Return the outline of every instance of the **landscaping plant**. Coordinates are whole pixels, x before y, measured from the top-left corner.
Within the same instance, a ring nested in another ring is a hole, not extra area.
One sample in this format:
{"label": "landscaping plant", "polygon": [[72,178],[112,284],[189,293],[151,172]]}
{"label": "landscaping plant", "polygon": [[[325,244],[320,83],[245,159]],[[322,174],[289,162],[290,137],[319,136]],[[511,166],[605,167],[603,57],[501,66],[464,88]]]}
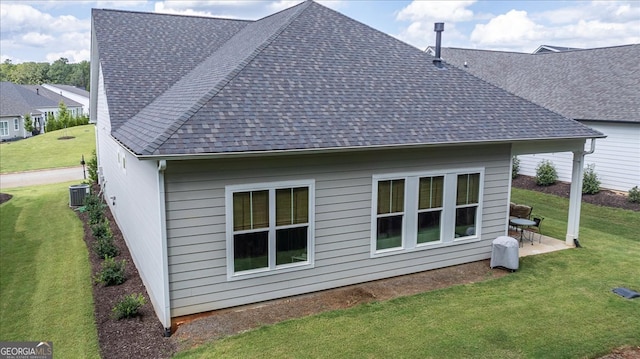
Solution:
{"label": "landscaping plant", "polygon": [[117,261],[112,257],[106,256],[101,266],[101,271],[95,276],[95,281],[105,286],[118,285],[123,283],[126,281],[125,270],[125,260]]}
{"label": "landscaping plant", "polygon": [[540,186],[548,186],[553,184],[557,181],[558,177],[556,169],[554,165],[551,161],[547,160],[542,160],[538,165],[536,169],[536,177],[535,175],[536,184]]}
{"label": "landscaping plant", "polygon": [[600,190],[600,181],[595,170],[595,165],[590,163],[585,169],[583,176],[583,185],[582,194],[597,194]]}
{"label": "landscaping plant", "polygon": [[513,156],[512,161],[512,179],[514,179],[518,176],[520,167],[520,161],[518,157],[517,156]]}
{"label": "landscaping plant", "polygon": [[93,150],[92,155],[86,163],[87,165],[87,169],[89,177],[89,184],[94,184],[98,183],[98,164],[96,152],[97,151]]}
{"label": "landscaping plant", "polygon": [[640,203],[640,188],[637,186],[636,186],[629,190],[628,195],[628,201],[634,203]]}
{"label": "landscaping plant", "polygon": [[136,316],[139,314],[139,310],[146,302],[144,296],[139,293],[137,294],[131,294],[126,296],[116,304],[112,311],[116,319],[131,318]]}

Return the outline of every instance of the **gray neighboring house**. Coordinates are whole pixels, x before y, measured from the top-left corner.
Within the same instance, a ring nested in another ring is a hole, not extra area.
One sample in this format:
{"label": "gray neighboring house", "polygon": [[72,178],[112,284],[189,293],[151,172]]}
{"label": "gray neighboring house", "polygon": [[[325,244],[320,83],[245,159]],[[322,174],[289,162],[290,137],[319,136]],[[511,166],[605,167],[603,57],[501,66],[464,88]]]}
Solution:
{"label": "gray neighboring house", "polygon": [[[595,152],[586,158],[586,164],[593,164],[600,179],[602,187],[626,192],[635,186],[640,186],[640,62],[640,43],[622,46],[590,49],[571,49],[552,47],[556,52],[549,51],[532,54],[455,48],[442,48],[442,56],[445,61],[505,90],[581,123],[605,134],[608,138],[598,141]],[[543,159],[550,160],[556,165],[560,180],[571,181],[570,163],[572,159],[571,152],[528,155],[520,157],[522,174],[535,176],[537,164]]]}
{"label": "gray neighboring house", "polygon": [[60,101],[64,102],[72,113],[77,113],[81,111],[82,105],[72,100],[59,95],[38,85],[21,85],[8,82],[0,82],[0,141],[6,141],[30,137],[33,133],[28,133],[24,128],[25,115],[29,114],[34,125],[42,133],[44,132],[47,119],[52,116],[57,115]]}
{"label": "gray neighboring house", "polygon": [[422,51],[310,0],[257,21],[246,21],[94,9],[92,14],[91,117],[96,120],[100,185],[125,239],[160,320],[167,329],[182,316],[476,261],[490,258],[492,240],[507,233],[512,154],[573,151],[575,176],[570,204],[566,241],[570,246],[578,235],[582,165],[585,141],[603,137],[599,132],[511,94],[450,65],[435,61]]}

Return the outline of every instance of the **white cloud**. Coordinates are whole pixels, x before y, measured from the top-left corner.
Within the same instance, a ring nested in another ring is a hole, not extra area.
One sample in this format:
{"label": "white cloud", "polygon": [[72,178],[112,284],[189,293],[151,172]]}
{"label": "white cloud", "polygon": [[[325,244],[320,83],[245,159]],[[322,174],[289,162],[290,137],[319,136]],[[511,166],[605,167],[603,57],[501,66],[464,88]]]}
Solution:
{"label": "white cloud", "polygon": [[67,58],[70,63],[75,63],[80,62],[85,60],[88,61],[90,60],[90,52],[88,48],[87,49],[73,50],[68,50],[60,52],[55,52],[47,53],[46,58],[46,62],[53,62],[61,58]]}
{"label": "white cloud", "polygon": [[40,47],[45,45],[51,42],[54,38],[50,35],[44,34],[37,32],[29,32],[21,36],[21,41],[26,44],[32,46]]}
{"label": "white cloud", "polygon": [[494,46],[507,46],[516,42],[524,42],[529,43],[532,41],[539,41],[547,37],[544,27],[533,22],[528,16],[527,11],[510,10],[508,13],[499,15],[492,19],[486,24],[477,24],[471,34],[470,39],[474,44],[481,48],[486,47],[496,48]]}
{"label": "white cloud", "polygon": [[414,0],[397,14],[396,20],[409,20],[414,22],[418,21],[433,22],[459,22],[472,20],[474,15],[473,11],[466,8],[477,2],[475,0],[463,1],[418,1]]}

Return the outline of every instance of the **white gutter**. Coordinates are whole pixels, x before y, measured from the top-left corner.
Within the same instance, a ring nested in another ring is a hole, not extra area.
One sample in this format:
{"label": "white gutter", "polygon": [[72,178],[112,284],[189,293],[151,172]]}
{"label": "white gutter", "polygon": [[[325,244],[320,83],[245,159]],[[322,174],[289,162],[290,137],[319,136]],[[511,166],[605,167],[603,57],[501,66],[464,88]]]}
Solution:
{"label": "white gutter", "polygon": [[171,322],[169,284],[169,276],[167,235],[166,220],[165,193],[165,186],[164,171],[166,170],[167,164],[166,160],[160,160],[158,163],[158,190],[159,218],[160,222],[162,255],[163,298],[162,302],[164,306],[162,322],[165,329],[164,334],[167,337],[171,335]]}

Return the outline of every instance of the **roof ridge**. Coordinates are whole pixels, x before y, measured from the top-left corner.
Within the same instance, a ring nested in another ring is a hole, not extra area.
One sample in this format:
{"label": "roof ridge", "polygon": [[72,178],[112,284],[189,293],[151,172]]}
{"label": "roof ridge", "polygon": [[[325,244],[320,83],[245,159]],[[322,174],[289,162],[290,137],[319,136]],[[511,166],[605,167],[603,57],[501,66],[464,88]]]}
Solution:
{"label": "roof ridge", "polygon": [[[287,11],[292,11],[288,18],[263,41],[258,44],[247,56],[243,56],[230,70],[222,69],[228,72],[220,79],[208,90],[203,93],[199,97],[162,131],[142,149],[142,153],[153,153],[190,118],[210,100],[214,97],[254,59],[266,48],[306,9],[314,2],[306,1],[302,3],[250,23],[244,28],[239,31],[224,44],[192,70],[179,80],[153,102],[149,106],[153,105],[157,101],[165,94],[173,90],[180,91],[179,87],[188,82],[187,86],[191,87],[194,85],[190,81],[191,77],[200,77],[196,74],[199,67],[207,67],[207,63],[214,57],[225,56],[225,46],[231,44],[235,41],[239,41],[238,38],[249,27],[258,25]],[[146,111],[143,108],[140,112]]]}
{"label": "roof ridge", "polygon": [[92,12],[97,11],[114,12],[134,14],[151,15],[166,16],[181,17],[198,18],[203,19],[226,20],[230,21],[247,22],[254,22],[254,20],[227,18],[219,16],[214,16],[192,15],[178,14],[157,12],[147,11],[139,11],[119,9],[95,8],[91,8]]}

